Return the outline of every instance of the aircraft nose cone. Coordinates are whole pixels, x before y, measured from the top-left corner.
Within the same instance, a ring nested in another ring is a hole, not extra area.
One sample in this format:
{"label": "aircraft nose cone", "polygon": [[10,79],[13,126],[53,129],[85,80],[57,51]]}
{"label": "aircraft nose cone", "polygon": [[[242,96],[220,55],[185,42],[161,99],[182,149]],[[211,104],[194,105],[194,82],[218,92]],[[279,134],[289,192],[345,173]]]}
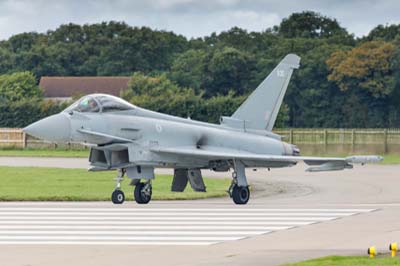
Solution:
{"label": "aircraft nose cone", "polygon": [[49,141],[60,142],[66,142],[70,141],[71,127],[69,118],[65,114],[61,113],[43,119],[36,122],[24,128],[23,131],[28,134],[37,138]]}

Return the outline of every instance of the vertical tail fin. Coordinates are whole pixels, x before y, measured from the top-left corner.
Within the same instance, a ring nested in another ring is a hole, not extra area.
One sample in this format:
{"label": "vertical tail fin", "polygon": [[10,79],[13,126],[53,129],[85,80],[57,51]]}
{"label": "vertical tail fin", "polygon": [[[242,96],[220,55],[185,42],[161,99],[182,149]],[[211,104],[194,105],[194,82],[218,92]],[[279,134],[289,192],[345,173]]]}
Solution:
{"label": "vertical tail fin", "polygon": [[268,131],[272,131],[276,119],[292,74],[294,69],[299,68],[300,57],[294,54],[288,54],[245,101],[235,112],[232,116],[232,118],[245,121],[246,128],[267,130]]}

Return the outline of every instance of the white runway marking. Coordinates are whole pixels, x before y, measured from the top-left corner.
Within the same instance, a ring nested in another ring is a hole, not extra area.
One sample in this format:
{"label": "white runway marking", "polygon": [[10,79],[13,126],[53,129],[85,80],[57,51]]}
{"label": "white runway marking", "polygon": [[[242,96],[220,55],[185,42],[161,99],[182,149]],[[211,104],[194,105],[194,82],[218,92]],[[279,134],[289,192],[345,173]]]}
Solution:
{"label": "white runway marking", "polygon": [[[235,212],[239,209],[234,207],[221,209],[222,208],[205,209],[207,208],[162,208],[158,207],[146,208],[112,208],[114,207],[106,208],[88,208],[78,207],[74,208],[68,207],[69,208],[63,207],[56,208],[42,207],[2,207],[0,211],[19,211],[17,212],[26,211],[51,211],[49,212],[63,211],[64,212],[69,211],[102,212],[100,211],[113,212],[126,212],[130,213],[137,212],[171,212],[175,211],[186,212],[206,212],[210,213],[215,212]],[[270,211],[277,212],[358,212],[356,213],[365,212],[369,212],[374,210],[368,209],[305,209],[300,208],[292,209],[288,208],[283,209],[275,208],[277,209],[263,208],[248,208],[239,207],[241,212],[266,212]],[[0,205],[6,206],[9,204],[6,202]]]}
{"label": "white runway marking", "polygon": [[218,242],[205,242],[187,241],[189,242],[181,241],[183,242],[157,241],[148,242],[140,241],[84,241],[49,241],[46,240],[42,241],[0,241],[0,245],[131,245],[155,245],[178,246],[176,245],[183,246],[181,245],[189,246],[193,246],[210,245],[220,243]]}
{"label": "white runway marking", "polygon": [[175,215],[172,217],[156,217],[152,216],[144,217],[120,217],[111,215],[108,217],[79,216],[76,217],[72,216],[43,216],[3,216],[0,214],[3,221],[8,220],[26,220],[30,221],[35,220],[58,220],[65,221],[69,220],[102,221],[113,221],[117,220],[119,221],[123,220],[130,221],[128,220],[135,221],[225,221],[229,220],[242,221],[324,221],[333,220],[338,218],[337,216],[325,217],[288,217],[284,216],[280,217],[255,217],[251,216],[245,217],[228,216],[222,217],[186,217],[184,213],[179,216]]}
{"label": "white runway marking", "polygon": [[251,235],[263,234],[270,231],[172,231],[174,230],[166,231],[123,231],[119,230],[111,231],[76,231],[70,230],[62,231],[58,230],[44,231],[35,231],[21,230],[17,231],[9,230],[0,231],[0,238],[5,235],[7,236],[14,235],[36,235],[40,234],[47,235],[171,235],[175,236],[186,235],[208,235],[221,236],[242,235],[248,236]]}
{"label": "white runway marking", "polygon": [[4,205],[0,208],[0,245],[209,245],[227,241],[233,241],[241,239],[310,224],[332,220],[361,213],[373,211],[372,209],[287,209],[245,208],[219,208],[213,209],[197,208],[165,208],[148,206],[148,208],[126,208],[122,207],[108,208],[78,208],[20,207]]}
{"label": "white runway marking", "polygon": [[[243,216],[247,217],[252,216],[286,216],[284,217],[293,216],[314,216],[329,217],[336,216],[353,215],[356,213],[336,212],[329,213],[319,212],[318,213],[312,212],[283,213],[271,212],[258,212],[254,213],[244,212],[215,213],[211,212],[185,212],[185,216],[197,216],[201,217],[206,216],[210,217],[211,216]],[[42,216],[46,215],[57,216],[65,216],[66,214],[70,215],[79,216],[110,216],[110,212],[60,212],[56,211],[52,212],[28,212],[0,212],[0,214],[5,216],[9,215],[34,216]],[[181,215],[183,212],[174,212],[154,212],[140,213],[113,212],[111,215],[121,217],[128,217],[153,216],[159,217],[164,216],[174,216]]]}
{"label": "white runway marking", "polygon": [[[179,226],[198,225],[209,225],[213,226],[220,225],[236,225],[240,226],[243,225],[249,225],[253,226],[258,225],[291,225],[295,226],[306,225],[312,224],[316,222],[281,221],[267,221],[261,222],[255,221],[238,221],[240,222],[232,221],[182,221],[148,221],[144,223],[140,221],[113,221],[112,224],[115,225],[141,225],[145,224],[148,225],[175,225]],[[64,224],[73,225],[108,225],[111,223],[107,221],[29,221],[29,224],[36,225],[66,225]],[[22,220],[14,221],[16,220],[2,221],[0,219],[0,225],[7,225],[11,224],[16,225],[25,225],[28,223],[25,221],[20,221]]]}
{"label": "white runway marking", "polygon": [[[216,228],[215,226],[181,226],[183,225],[176,226],[172,225],[172,226],[166,225],[168,226],[148,226],[144,225],[130,226],[117,226],[111,225],[105,226],[102,225],[94,227],[97,229],[120,230],[181,230],[185,229],[196,230],[212,230]],[[0,225],[0,229],[54,229],[67,229],[74,230],[72,229],[85,230],[90,230],[94,228],[93,226],[85,226],[63,225],[43,225],[37,226],[33,225],[10,225],[4,226]],[[251,226],[251,230],[259,230],[266,231],[273,230],[271,231],[284,230],[289,229],[294,227],[286,226]],[[248,227],[240,226],[221,226],[217,229],[232,230],[242,230]]]}

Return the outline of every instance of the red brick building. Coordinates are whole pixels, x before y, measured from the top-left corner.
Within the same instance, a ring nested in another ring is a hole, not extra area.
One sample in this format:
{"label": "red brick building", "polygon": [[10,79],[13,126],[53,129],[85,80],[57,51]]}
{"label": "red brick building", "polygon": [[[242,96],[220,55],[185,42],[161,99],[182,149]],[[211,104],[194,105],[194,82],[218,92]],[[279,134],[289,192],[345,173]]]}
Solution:
{"label": "red brick building", "polygon": [[131,77],[49,77],[45,76],[40,79],[39,87],[43,90],[44,97],[48,99],[63,100],[69,100],[73,97],[78,96],[95,93],[103,93],[110,94],[116,96],[120,96],[121,91],[127,88]]}

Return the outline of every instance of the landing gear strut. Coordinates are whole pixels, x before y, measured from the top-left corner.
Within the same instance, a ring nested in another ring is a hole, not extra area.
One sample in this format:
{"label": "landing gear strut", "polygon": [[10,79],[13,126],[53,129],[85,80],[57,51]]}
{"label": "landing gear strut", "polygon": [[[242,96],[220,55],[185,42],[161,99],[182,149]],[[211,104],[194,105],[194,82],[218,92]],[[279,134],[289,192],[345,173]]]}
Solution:
{"label": "landing gear strut", "polygon": [[152,194],[152,189],[151,180],[146,181],[148,182],[138,182],[135,187],[134,191],[134,195],[135,201],[139,204],[146,204],[150,202]]}
{"label": "landing gear strut", "polygon": [[250,198],[250,192],[245,174],[245,167],[243,163],[239,161],[234,161],[234,172],[232,173],[232,177],[233,179],[230,187],[228,191],[228,192],[230,196],[233,200],[235,204],[247,204]]}
{"label": "landing gear strut", "polygon": [[125,198],[125,196],[123,192],[120,188],[121,188],[120,182],[124,180],[123,179],[125,172],[125,170],[123,169],[119,169],[118,172],[117,176],[115,179],[116,183],[116,187],[112,194],[111,199],[114,204],[121,204],[124,202]]}

